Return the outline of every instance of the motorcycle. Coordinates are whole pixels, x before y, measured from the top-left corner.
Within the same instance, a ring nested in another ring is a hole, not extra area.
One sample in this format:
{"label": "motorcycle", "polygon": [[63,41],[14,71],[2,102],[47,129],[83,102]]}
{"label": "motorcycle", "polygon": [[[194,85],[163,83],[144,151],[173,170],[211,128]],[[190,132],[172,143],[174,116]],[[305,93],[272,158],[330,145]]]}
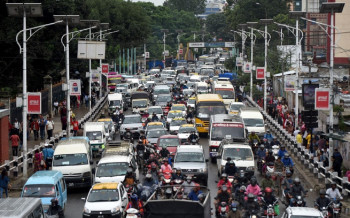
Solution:
{"label": "motorcycle", "polygon": [[258,140],[254,139],[252,143],[252,146],[253,154],[256,154],[259,147],[259,143]]}
{"label": "motorcycle", "polygon": [[[270,162],[266,164],[266,166],[265,173],[269,173],[271,176],[272,177],[276,177],[274,176],[273,176],[275,171],[274,167],[274,163],[272,162]],[[275,180],[275,178],[271,178],[274,180]]]}
{"label": "motorcycle", "polygon": [[229,211],[229,207],[227,203],[225,202],[221,202],[218,207],[217,213],[217,217],[219,218],[223,218],[228,216],[227,215]]}
{"label": "motorcycle", "polygon": [[238,201],[241,208],[242,209],[245,202],[244,199],[246,188],[245,186],[241,186],[240,188],[236,190],[235,195],[235,199]]}
{"label": "motorcycle", "polygon": [[267,205],[263,197],[262,200],[265,204],[267,207],[266,211],[265,209],[264,212],[264,216],[266,216],[268,218],[273,218],[278,216],[276,212],[275,211],[275,206],[276,206],[278,202],[278,198],[277,197],[276,201],[272,204]]}
{"label": "motorcycle", "polygon": [[176,179],[174,180],[172,186],[173,184],[173,190],[174,194],[180,189],[183,182],[183,180],[181,179]]}
{"label": "motorcycle", "polygon": [[149,116],[149,113],[145,112],[144,114],[143,112],[141,119],[143,124],[145,121],[146,121]]}
{"label": "motorcycle", "polygon": [[134,208],[128,208],[130,209],[126,210],[126,218],[137,218],[141,217],[140,213],[138,212],[140,211]]}
{"label": "motorcycle", "polygon": [[334,199],[331,203],[331,205],[330,205],[332,209],[332,217],[334,218],[338,218],[340,217],[341,207],[340,201],[338,199]]}
{"label": "motorcycle", "polygon": [[293,197],[292,203],[293,207],[305,207],[306,205],[306,203],[301,195],[297,195],[294,199]]}
{"label": "motorcycle", "polygon": [[258,170],[260,173],[261,175],[263,172],[263,167],[265,163],[265,160],[261,158],[259,158],[257,164]]}
{"label": "motorcycle", "polygon": [[194,139],[194,138],[190,140],[192,145],[194,145],[198,144],[199,140],[198,138],[196,139]]}
{"label": "motorcycle", "polygon": [[274,156],[277,161],[278,158],[278,153],[280,149],[281,148],[277,145],[273,145],[272,147],[272,151]]}
{"label": "motorcycle", "polygon": [[324,218],[330,218],[331,216],[330,212],[329,211],[330,205],[334,202],[331,202],[326,206],[320,208],[320,205],[315,202],[315,206],[320,210]]}
{"label": "motorcycle", "polygon": [[131,199],[131,195],[135,193],[136,191],[134,186],[132,185],[126,184],[125,188],[127,192],[127,195],[130,202]]}

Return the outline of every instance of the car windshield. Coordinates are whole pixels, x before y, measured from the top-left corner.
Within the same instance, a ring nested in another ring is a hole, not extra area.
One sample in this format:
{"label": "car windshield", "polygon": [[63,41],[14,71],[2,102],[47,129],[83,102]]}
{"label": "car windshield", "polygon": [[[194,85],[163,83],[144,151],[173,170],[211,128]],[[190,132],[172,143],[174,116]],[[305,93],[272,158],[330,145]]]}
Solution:
{"label": "car windshield", "polygon": [[200,73],[202,74],[200,75],[212,75],[210,76],[214,75],[214,70],[212,69],[201,69]]}
{"label": "car windshield", "polygon": [[244,105],[240,104],[231,104],[230,106],[230,110],[235,111],[239,111],[240,109],[244,107]]}
{"label": "car windshield", "polygon": [[226,112],[225,106],[202,106],[197,109],[196,114],[198,118],[210,118],[210,115],[221,114],[225,114]]}
{"label": "car windshield", "polygon": [[204,157],[202,153],[196,152],[178,152],[175,158],[175,163],[182,162],[204,162]]}
{"label": "car windshield", "polygon": [[123,88],[127,89],[128,88],[128,84],[124,84],[126,83],[122,84],[117,84],[117,88],[120,88],[118,87]]}
{"label": "car windshield", "polygon": [[121,101],[119,100],[111,100],[113,101],[109,101],[109,106],[119,106]]}
{"label": "car windshield", "polygon": [[198,86],[197,89],[198,90],[208,91],[208,87],[204,86]]}
{"label": "car windshield", "polygon": [[187,123],[186,120],[181,120],[183,119],[179,120],[172,120],[170,124],[170,126],[180,126]]}
{"label": "car windshield", "polygon": [[178,112],[174,113],[169,113],[167,117],[169,118],[182,117],[183,117],[183,113],[181,112]]}
{"label": "car windshield", "polygon": [[185,111],[186,109],[186,107],[182,105],[180,106],[173,106],[172,105],[171,110],[178,110]]}
{"label": "car windshield", "polygon": [[192,133],[190,132],[195,131],[195,128],[193,127],[180,127],[179,132],[180,133]]}
{"label": "car windshield", "polygon": [[131,117],[125,117],[125,118],[123,122],[123,124],[130,124],[137,123],[141,123],[141,118],[138,116],[135,116]]}
{"label": "car windshield", "polygon": [[100,131],[92,131],[90,132],[86,132],[86,137],[90,138],[88,139],[91,140],[102,140],[102,132]]}
{"label": "car windshield", "polygon": [[251,150],[247,148],[225,148],[223,154],[223,160],[225,160],[228,158],[226,157],[231,157],[232,160],[253,160],[253,155]]}
{"label": "car windshield", "polygon": [[96,175],[98,177],[109,177],[120,176],[125,175],[129,165],[127,162],[116,162],[114,163],[107,163],[99,164],[97,168]]}
{"label": "car windshield", "polygon": [[234,99],[234,94],[233,90],[215,90],[216,95],[217,94],[220,94],[221,95],[223,99]]}
{"label": "car windshield", "polygon": [[209,80],[209,77],[207,76],[202,76],[201,79],[202,82]]}
{"label": "car windshield", "polygon": [[88,164],[88,161],[87,154],[82,153],[79,153],[75,154],[68,154],[54,155],[53,164],[53,166],[65,166],[80,165],[84,165]]}
{"label": "car windshield", "polygon": [[146,107],[147,105],[147,100],[134,100],[133,102],[132,100],[133,107]]}
{"label": "car windshield", "polygon": [[170,90],[168,89],[155,89],[153,93],[156,95],[163,94],[169,94],[170,92]]}
{"label": "car windshield", "polygon": [[158,96],[156,100],[158,102],[167,102],[171,101],[171,96]]}
{"label": "car windshield", "polygon": [[155,113],[156,114],[163,114],[163,111],[161,107],[157,107],[153,108],[150,108],[148,109],[148,113],[151,114]]}
{"label": "car windshield", "polygon": [[127,88],[118,88],[114,91],[117,93],[123,93],[127,91]]}
{"label": "car windshield", "polygon": [[193,99],[188,99],[187,105],[188,104],[195,104],[195,101],[197,100]]}
{"label": "car windshield", "polygon": [[148,125],[147,127],[147,131],[154,129],[161,129],[165,127],[162,125]]}
{"label": "car windshield", "polygon": [[264,124],[263,119],[247,118],[242,119],[244,120],[244,123],[246,127],[264,127]]}
{"label": "car windshield", "polygon": [[165,135],[168,133],[164,130],[151,130],[153,131],[148,131],[147,133],[147,137],[150,138],[158,138],[163,135]]}
{"label": "car windshield", "polygon": [[173,146],[178,146],[179,144],[179,139],[177,138],[161,138],[163,139],[159,139],[159,146],[157,147],[161,147],[166,146],[166,147]]}
{"label": "car windshield", "polygon": [[233,139],[237,138],[244,139],[244,129],[242,124],[242,127],[231,127],[217,126],[213,126],[211,130],[211,140],[220,141],[224,139],[232,138]]}
{"label": "car windshield", "polygon": [[112,189],[100,189],[96,190],[91,190],[91,191],[88,197],[87,201],[89,202],[93,202],[118,201],[119,199],[119,197],[118,190]]}
{"label": "car windshield", "polygon": [[34,197],[38,198],[43,197],[56,197],[55,188],[55,186],[51,184],[37,184],[33,185],[26,185],[23,190],[23,196],[21,197]]}

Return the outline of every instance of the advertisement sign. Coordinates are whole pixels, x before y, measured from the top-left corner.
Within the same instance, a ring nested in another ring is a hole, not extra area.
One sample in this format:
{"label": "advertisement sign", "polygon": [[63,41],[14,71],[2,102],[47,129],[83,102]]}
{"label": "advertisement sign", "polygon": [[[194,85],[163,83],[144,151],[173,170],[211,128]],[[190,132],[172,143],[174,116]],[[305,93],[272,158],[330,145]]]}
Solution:
{"label": "advertisement sign", "polygon": [[244,62],[243,67],[244,74],[245,73],[251,73],[252,71],[252,67],[250,62]]}
{"label": "advertisement sign", "polygon": [[295,76],[285,76],[284,85],[284,90],[287,91],[294,91],[296,86],[296,80]]}
{"label": "advertisement sign", "polygon": [[179,49],[179,54],[182,55],[183,53],[183,49]]}
{"label": "advertisement sign", "polygon": [[242,58],[240,57],[236,57],[236,65],[237,67],[241,67],[243,63],[242,62]]}
{"label": "advertisement sign", "polygon": [[328,89],[316,88],[315,91],[315,110],[329,110],[330,98],[330,90]]}
{"label": "advertisement sign", "polygon": [[303,84],[302,87],[303,105],[306,110],[314,110],[315,106],[315,89],[320,87],[319,86],[318,84]]}
{"label": "advertisement sign", "polygon": [[105,54],[106,42],[100,41],[91,41],[79,40],[78,43],[78,47],[77,58],[80,59],[105,59]]}
{"label": "advertisement sign", "polygon": [[193,43],[189,43],[189,47],[197,47],[198,48],[203,47],[201,48],[205,47],[205,43],[203,42],[191,42]]}
{"label": "advertisement sign", "polygon": [[27,106],[28,112],[28,114],[41,114],[41,94],[40,92],[34,93],[29,93],[31,92],[27,93],[27,101],[28,108]]}
{"label": "advertisement sign", "polygon": [[71,80],[69,81],[70,95],[81,95],[81,81],[79,80]]}
{"label": "advertisement sign", "polygon": [[92,79],[91,77],[92,82],[100,82],[101,80],[101,73],[97,70],[91,70]]}
{"label": "advertisement sign", "polygon": [[256,79],[264,79],[265,78],[265,74],[264,69],[265,71],[264,67],[257,67],[256,70]]}
{"label": "advertisement sign", "polygon": [[109,72],[109,64],[102,64],[102,73],[104,74],[108,74]]}

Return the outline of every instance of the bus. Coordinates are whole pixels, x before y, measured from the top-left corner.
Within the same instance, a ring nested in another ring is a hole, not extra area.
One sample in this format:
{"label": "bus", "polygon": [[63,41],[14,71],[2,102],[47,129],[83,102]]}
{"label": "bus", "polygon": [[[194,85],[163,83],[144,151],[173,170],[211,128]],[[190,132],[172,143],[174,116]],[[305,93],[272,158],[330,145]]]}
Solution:
{"label": "bus", "polygon": [[122,75],[118,74],[115,72],[111,72],[109,73],[108,74],[108,89],[113,92],[114,90],[115,92],[116,86],[116,85],[121,83],[122,79]]}
{"label": "bus", "polygon": [[226,83],[214,82],[213,87],[213,93],[221,95],[222,99],[223,97],[224,102],[227,107],[228,108],[231,103],[235,101],[235,91],[233,85],[230,83]]}
{"label": "bus", "polygon": [[222,98],[219,94],[198,94],[196,98],[196,110],[195,119],[196,127],[199,133],[202,133],[207,134],[209,130],[210,117],[211,115],[220,114],[227,114],[227,110],[225,106],[224,102]]}

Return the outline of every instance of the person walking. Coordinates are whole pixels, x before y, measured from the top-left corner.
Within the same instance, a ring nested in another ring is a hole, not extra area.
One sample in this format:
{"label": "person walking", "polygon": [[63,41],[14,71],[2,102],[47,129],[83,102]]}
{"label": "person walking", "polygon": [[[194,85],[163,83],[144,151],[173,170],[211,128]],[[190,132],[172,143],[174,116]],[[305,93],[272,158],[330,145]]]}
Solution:
{"label": "person walking", "polygon": [[38,171],[43,170],[45,163],[44,165],[44,161],[43,154],[37,149],[35,150],[34,159],[34,173]]}
{"label": "person walking", "polygon": [[40,126],[39,128],[39,123],[37,119],[38,118],[34,118],[30,126],[31,130],[32,129],[34,133],[34,140],[38,140],[39,136],[39,130]]}
{"label": "person walking", "polygon": [[52,162],[54,151],[51,144],[45,144],[45,149],[44,147],[42,154],[43,152],[43,157],[45,162],[46,168],[46,170],[50,170],[49,169],[52,164]]}
{"label": "person walking", "polygon": [[4,190],[5,191],[6,199],[8,196],[9,180],[8,174],[6,169],[3,169],[0,176],[0,199],[2,198],[3,194]]}
{"label": "person walking", "polygon": [[18,148],[20,140],[19,135],[18,137],[17,133],[14,133],[10,138],[12,146],[12,155],[14,156],[18,156]]}
{"label": "person walking", "polygon": [[15,121],[13,125],[14,131],[17,135],[19,135],[20,129],[21,124],[20,123],[17,119],[16,117],[15,120]]}
{"label": "person walking", "polygon": [[45,118],[40,114],[39,117],[39,124],[40,136],[41,140],[44,140],[45,136],[45,132],[46,122]]}
{"label": "person walking", "polygon": [[73,126],[73,136],[77,136],[77,133],[79,129],[79,123],[74,116],[72,123],[71,121],[71,125]]}
{"label": "person walking", "polygon": [[49,140],[52,136],[53,134],[54,125],[54,122],[53,122],[51,117],[49,116],[48,116],[46,124],[46,129],[48,137]]}

